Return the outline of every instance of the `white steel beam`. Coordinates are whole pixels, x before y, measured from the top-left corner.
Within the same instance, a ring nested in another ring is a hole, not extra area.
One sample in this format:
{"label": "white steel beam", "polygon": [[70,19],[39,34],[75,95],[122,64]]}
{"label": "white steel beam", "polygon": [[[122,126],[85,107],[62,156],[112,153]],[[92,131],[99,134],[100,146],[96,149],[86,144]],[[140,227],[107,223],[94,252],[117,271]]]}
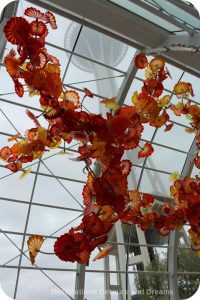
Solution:
{"label": "white steel beam", "polygon": [[[119,270],[116,271],[119,272],[120,270],[120,291],[121,291],[120,295],[122,300],[131,300],[131,294],[129,285],[129,281],[127,287],[126,285],[126,272],[127,274],[126,265],[126,253],[125,246],[123,245],[117,245],[118,253],[117,259],[118,259],[119,266]],[[118,242],[124,243],[124,237],[122,228],[121,223],[119,220],[115,225],[116,237]],[[121,273],[122,270],[125,273]]]}
{"label": "white steel beam", "polygon": [[[110,282],[110,275],[109,273],[105,273],[104,276],[104,284],[105,294],[104,296],[105,300],[111,300],[111,297],[110,290],[112,290],[112,288]],[[105,270],[109,270],[110,269],[109,262],[109,256],[106,256],[104,259],[104,268]]]}
{"label": "white steel beam", "polygon": [[163,53],[161,52],[174,51],[180,51],[193,53],[198,52],[200,51],[200,33],[192,32],[191,33],[191,34],[184,33],[179,35],[171,35],[161,43],[159,44],[154,48],[149,49],[145,51],[148,54],[152,54],[158,52]]}
{"label": "white steel beam", "polygon": [[121,106],[122,106],[125,100],[131,85],[136,75],[138,69],[136,68],[135,63],[135,57],[141,52],[137,50],[131,62],[127,72],[126,76],[125,76],[120,88],[119,92],[117,96],[116,102]]}
{"label": "white steel beam", "polygon": [[[53,10],[59,14],[72,20],[83,25],[90,27],[94,29],[126,43],[127,39],[132,46],[137,48],[139,45],[141,49],[142,48],[150,44],[152,46],[159,43],[165,37],[168,35],[167,31],[156,26],[157,28],[157,35],[155,35],[155,26],[146,20],[123,9],[106,1],[92,0],[94,1],[88,0],[81,1],[79,0],[70,0],[66,1],[60,0],[33,0],[29,1],[33,3],[48,9]],[[94,13],[98,11],[98,14]]]}
{"label": "white steel beam", "polygon": [[[165,40],[172,34],[156,25],[143,18],[107,1],[92,0],[86,0],[82,1],[78,0],[70,0],[66,1],[60,0],[30,0],[28,1],[55,12],[73,21],[89,27],[119,40],[131,46],[142,50],[155,48]],[[187,53],[179,52],[181,51],[175,52],[171,51],[171,52],[163,54],[169,62],[188,71],[197,76],[200,74],[200,65],[199,54],[194,54],[191,58]],[[93,13],[98,11],[98,13]]]}
{"label": "white steel beam", "polygon": [[[171,293],[170,294],[170,300],[175,300],[179,299],[178,290],[178,276],[177,278],[178,270],[178,263],[177,252],[178,232],[175,230],[170,233],[169,238],[168,259],[168,268],[169,276],[168,274],[169,286],[169,290],[173,292]],[[185,162],[181,175],[181,179],[182,179],[186,176],[190,176],[191,173],[193,168],[193,164],[191,156],[188,156]],[[197,148],[195,140],[192,145],[190,150],[191,154],[195,153]]]}

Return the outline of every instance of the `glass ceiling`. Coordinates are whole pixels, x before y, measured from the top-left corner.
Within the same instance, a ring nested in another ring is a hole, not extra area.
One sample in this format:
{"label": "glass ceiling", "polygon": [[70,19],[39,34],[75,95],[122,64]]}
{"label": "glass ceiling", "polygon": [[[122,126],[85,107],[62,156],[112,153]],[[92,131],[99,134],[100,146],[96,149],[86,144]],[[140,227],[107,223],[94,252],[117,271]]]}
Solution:
{"label": "glass ceiling", "polygon": [[[77,157],[78,144],[73,142],[67,147],[68,155],[59,155],[64,145],[57,149],[44,155],[42,160],[27,164],[31,169],[30,175],[19,181],[20,174],[11,174],[0,161],[0,213],[1,243],[0,254],[1,266],[0,279],[3,288],[10,297],[16,296],[18,300],[44,300],[55,299],[57,295],[61,299],[74,299],[77,264],[62,262],[55,256],[38,255],[37,266],[32,266],[27,255],[27,239],[32,234],[42,234],[46,239],[43,250],[48,252],[52,248],[56,238],[73,227],[79,224],[83,213],[82,189],[86,179],[86,174],[82,171],[84,166],[81,162],[77,163],[69,159]],[[60,59],[63,84],[68,88],[77,90],[83,96],[83,88],[86,87],[94,93],[94,99],[84,101],[84,110],[105,115],[106,111],[98,102],[104,98],[111,98],[118,95],[137,50],[131,47],[91,29],[56,14],[58,28],[56,34],[51,31],[47,38],[48,52]],[[147,159],[142,159],[137,163],[137,150],[128,152],[124,155],[133,162],[134,167],[129,177],[129,189],[139,188],[141,192],[154,194],[158,204],[169,197],[169,175],[175,171],[182,172],[186,159],[191,156],[190,149],[193,142],[193,136],[188,134],[186,140],[184,131],[189,122],[183,118],[177,119],[171,113],[170,118],[174,124],[174,130],[164,133],[163,128],[157,129],[146,125],[143,136],[143,142],[149,141],[155,149],[155,155]],[[92,262],[85,268],[85,288],[87,300],[94,299],[93,291],[97,300],[103,299],[104,279],[108,280],[108,275],[110,270],[110,284],[117,289],[121,277],[118,266],[119,253],[128,253],[129,261],[128,272],[131,294],[136,294],[134,279],[138,270],[141,270],[141,263],[131,263],[137,255],[141,255],[142,259],[146,259],[142,268],[150,261],[150,251],[157,251],[160,257],[163,252],[168,253],[168,239],[150,231],[144,234],[133,226],[129,237],[128,226],[124,225],[117,229],[110,235],[109,242],[114,245],[108,259]],[[0,77],[4,80],[0,87],[0,120],[1,124],[0,135],[0,148],[7,144],[7,139],[18,132],[24,134],[27,128],[32,128],[33,124],[26,116],[25,112],[26,108],[39,115],[41,110],[37,100],[37,96],[29,97],[28,90],[21,100],[15,94],[13,84],[5,70],[2,57],[0,72]],[[166,28],[170,31],[175,31],[182,28],[160,19],[135,3],[138,1],[113,0],[113,2]],[[173,78],[166,83],[166,94],[171,94],[174,85],[181,76],[183,81],[191,82],[195,92],[194,102],[200,103],[199,78],[191,75],[176,67],[168,65]],[[123,105],[130,105],[133,92],[140,89],[142,84],[143,71],[138,71],[129,88]],[[166,1],[160,1],[149,0],[142,3],[157,10],[163,8],[170,16],[174,13],[172,4]],[[199,28],[199,24],[194,16],[187,20],[187,13],[177,8],[175,17],[180,20],[186,19],[188,26]],[[39,7],[27,1],[19,1],[17,15],[22,16],[25,8],[30,6]],[[185,242],[177,244],[189,252],[189,247],[183,233],[180,237]],[[4,57],[12,47],[9,43],[5,45]],[[117,293],[113,288],[111,299],[118,299]],[[167,280],[167,268],[162,275]],[[47,126],[46,121],[41,119],[41,125]],[[151,276],[160,276],[160,272],[156,272]],[[95,249],[92,258],[98,253]],[[177,102],[174,96],[173,101]]]}
{"label": "glass ceiling", "polygon": [[[170,1],[162,0],[107,0],[114,3],[133,13],[138,15],[143,18],[171,32],[175,32],[191,30],[198,30],[199,32],[200,26],[200,20],[197,16],[193,15],[184,9]],[[183,2],[187,7],[188,3]],[[177,3],[181,1],[177,1]],[[196,12],[195,7],[194,10]],[[185,26],[183,29],[183,25]]]}

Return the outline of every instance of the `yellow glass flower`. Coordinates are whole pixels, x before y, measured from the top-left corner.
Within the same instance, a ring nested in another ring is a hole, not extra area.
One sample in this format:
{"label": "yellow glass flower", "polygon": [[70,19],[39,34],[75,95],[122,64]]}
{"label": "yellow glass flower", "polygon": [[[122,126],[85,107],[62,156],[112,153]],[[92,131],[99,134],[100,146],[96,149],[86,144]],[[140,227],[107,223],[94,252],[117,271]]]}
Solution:
{"label": "yellow glass flower", "polygon": [[131,99],[133,104],[136,104],[138,100],[138,92],[134,92],[132,98]]}
{"label": "yellow glass flower", "polygon": [[61,145],[62,141],[60,140],[53,139],[53,141],[49,146],[50,149],[55,149],[59,147]]}
{"label": "yellow glass flower", "polygon": [[185,132],[190,134],[195,133],[195,130],[192,128],[185,128]]}
{"label": "yellow glass flower", "polygon": [[173,198],[177,191],[172,185],[170,188],[170,197]]}
{"label": "yellow glass flower", "polygon": [[154,72],[156,72],[161,69],[165,66],[165,60],[161,57],[157,57],[153,59],[152,59],[149,65],[150,69]]}
{"label": "yellow glass flower", "polygon": [[156,72],[152,71],[149,67],[145,69],[145,79],[150,79],[155,77],[156,76]]}
{"label": "yellow glass flower", "polygon": [[167,95],[158,100],[158,102],[159,106],[166,107],[168,106],[171,100],[171,96]]}
{"label": "yellow glass flower", "polygon": [[184,95],[189,92],[190,92],[190,88],[188,84],[189,83],[183,82],[177,82],[179,83],[175,84],[174,89],[174,93],[177,95]]}
{"label": "yellow glass flower", "polygon": [[79,103],[79,98],[80,98],[78,93],[75,91],[70,90],[70,91],[65,92],[66,97],[66,101],[67,100],[75,104],[76,105],[80,104]]}
{"label": "yellow glass flower", "polygon": [[118,110],[120,107],[120,105],[114,101],[117,99],[114,97],[110,99],[107,99],[103,100],[100,102],[104,104],[106,108],[113,110]]}
{"label": "yellow glass flower", "polygon": [[30,168],[23,170],[23,171],[19,178],[21,180],[25,178],[31,171],[31,168]]}
{"label": "yellow glass flower", "polygon": [[184,104],[182,102],[178,102],[176,105],[177,108],[182,109],[184,108]]}
{"label": "yellow glass flower", "polygon": [[180,178],[180,176],[179,172],[175,171],[177,172],[173,172],[170,176],[170,179],[169,177],[170,182],[174,183],[176,180]]}
{"label": "yellow glass flower", "polygon": [[60,67],[58,65],[52,64],[47,64],[45,68],[45,69],[48,73],[52,73],[52,74],[56,73],[60,74]]}
{"label": "yellow glass flower", "polygon": [[35,258],[37,255],[44,241],[44,238],[42,236],[38,235],[31,235],[33,236],[29,237],[28,241],[27,241],[29,253],[30,259],[32,264],[36,263],[35,262]]}

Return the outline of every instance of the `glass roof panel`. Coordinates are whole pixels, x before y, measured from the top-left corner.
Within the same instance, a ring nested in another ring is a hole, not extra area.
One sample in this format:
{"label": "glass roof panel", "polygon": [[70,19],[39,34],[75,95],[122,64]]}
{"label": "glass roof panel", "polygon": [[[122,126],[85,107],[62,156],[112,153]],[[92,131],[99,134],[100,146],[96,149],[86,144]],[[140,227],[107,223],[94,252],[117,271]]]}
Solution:
{"label": "glass roof panel", "polygon": [[191,177],[195,177],[197,173],[198,174],[200,175],[199,169],[196,168],[196,166],[193,166],[192,173],[191,172]]}
{"label": "glass roof panel", "polygon": [[194,135],[192,134],[186,134],[185,129],[184,127],[174,124],[174,125],[171,131],[165,132],[164,132],[163,128],[159,128],[155,137],[154,141],[158,143],[168,147],[168,146],[187,152],[189,151],[192,143],[194,139]]}
{"label": "glass roof panel", "polygon": [[[0,227],[1,229],[6,230],[14,231],[19,232],[23,232],[24,230],[24,226],[26,219],[27,212],[28,208],[27,205],[19,203],[15,203],[4,200],[6,201],[1,201],[0,220],[1,220]],[[9,219],[9,223],[8,221]]]}
{"label": "glass roof panel", "polygon": [[[78,58],[78,60],[80,67],[77,66],[77,57],[73,56],[69,65],[69,67],[66,75],[64,81],[65,84],[72,83],[72,87],[77,87],[76,83],[81,82],[79,86],[82,89],[87,86],[94,93],[105,98],[110,98],[114,95],[117,95],[123,79],[123,77],[117,79],[116,81],[115,77],[125,75],[120,72],[114,71],[113,70],[90,61],[82,58]],[[91,72],[81,67],[83,65],[89,68],[94,71]]]}
{"label": "glass roof panel", "polygon": [[[1,243],[0,252],[0,264],[2,265],[4,264],[11,259],[16,256],[18,256],[19,252],[17,248],[13,246],[9,240],[3,235],[1,233],[0,238],[0,245]],[[18,235],[10,234],[9,236],[14,242],[18,247],[21,247],[22,241],[22,236]],[[19,259],[19,256],[18,258],[9,263],[9,265],[15,265],[18,263]],[[2,285],[2,281],[3,281],[2,279],[1,283]]]}
{"label": "glass roof panel", "polygon": [[181,79],[185,82],[189,82],[191,81],[193,82],[192,87],[193,85],[194,97],[190,100],[197,102],[195,103],[200,104],[200,88],[199,90],[200,82],[200,78],[190,74],[186,73],[183,75],[183,79]]}
{"label": "glass roof panel", "polygon": [[0,272],[0,277],[1,287],[6,294],[8,296],[12,298],[13,298],[15,285],[17,276],[17,269],[10,269],[2,268],[2,272]]}
{"label": "glass roof panel", "polygon": [[177,171],[181,174],[182,168],[186,158],[186,154],[181,153],[165,148],[154,145],[153,144],[154,149],[154,153],[149,158],[148,156],[146,166],[155,169],[157,169],[171,173],[175,171]]}
{"label": "glass roof panel", "polygon": [[[70,213],[66,213],[66,210],[62,210],[53,208],[43,207],[39,207],[33,206],[31,209],[30,217],[28,226],[27,231],[28,232],[33,232],[36,234],[51,235],[57,229],[63,227],[61,226],[66,226],[65,227],[64,233],[65,232],[71,228],[71,225],[68,226],[64,224],[67,224],[76,218],[80,215],[80,212],[76,212],[72,211]],[[73,226],[75,226],[79,224],[80,220],[80,218],[77,222],[77,220],[73,221]],[[58,233],[61,234],[61,232]]]}
{"label": "glass roof panel", "polygon": [[[75,201],[75,199],[82,204],[83,200],[82,199],[82,192],[84,184],[79,183],[65,180],[59,180],[60,182],[59,182],[54,178],[52,176],[52,178],[44,176],[39,176],[34,195],[33,199],[34,203],[40,203],[48,205],[59,206],[63,208],[69,208],[76,209],[82,211],[82,209],[79,204]],[[56,202],[55,199],[55,189],[56,191]],[[73,197],[70,195],[72,193]],[[60,184],[61,181],[62,185]],[[68,213],[67,210],[66,213]]]}
{"label": "glass roof panel", "polygon": [[2,177],[8,175],[10,175],[1,179],[0,180],[1,193],[1,197],[6,198],[20,200],[25,201],[29,201],[33,183],[34,182],[34,178],[35,176],[31,174],[27,174],[30,175],[26,177],[22,180],[19,180],[21,173],[15,173],[11,174],[8,169],[7,171],[6,169],[6,173],[3,172],[4,168],[0,168],[0,177]]}
{"label": "glass roof panel", "polygon": [[[30,294],[33,299],[39,299],[50,300],[54,300],[55,298],[59,298],[59,300],[64,300],[69,299],[66,294],[68,294],[73,298],[73,291],[75,279],[75,272],[71,272],[63,271],[65,272],[53,271],[44,271],[47,276],[49,277],[63,289],[60,289],[52,282],[46,277],[38,270],[25,270],[21,270],[20,274],[19,287],[18,298],[19,300],[24,299],[30,299]],[[64,294],[63,291],[66,293]]]}
{"label": "glass roof panel", "polygon": [[169,180],[169,176],[168,174],[164,174],[162,173],[149,170],[144,170],[141,182],[140,187],[141,192],[146,193],[154,194],[155,195],[169,197],[169,191],[171,184],[171,183]]}
{"label": "glass roof panel", "polygon": [[[76,180],[76,178],[79,182],[86,182],[87,178],[87,174],[83,173],[83,170],[85,166],[83,162],[74,162],[74,161],[69,158],[71,158],[75,159],[78,155],[77,154],[72,156],[62,155],[56,155],[46,160],[45,165],[41,164],[40,171],[41,173],[45,173],[50,175],[48,168],[51,170],[55,170],[53,172],[55,176],[70,178]],[[79,178],[77,179],[77,174],[79,174]],[[66,177],[68,173],[69,177]],[[70,171],[70,176],[69,173],[69,169]]]}
{"label": "glass roof panel", "polygon": [[[159,9],[161,9],[163,10],[170,15],[173,16],[188,24],[195,28],[200,28],[200,19],[192,15],[185,10],[170,2],[165,0],[142,0],[144,1],[151,4],[155,6]],[[187,5],[186,3],[183,4]]]}
{"label": "glass roof panel", "polygon": [[104,296],[105,291],[104,288],[104,273],[86,272],[85,277],[85,282],[86,296],[87,300],[93,300],[94,298],[97,300],[102,300]]}
{"label": "glass roof panel", "polygon": [[[125,71],[127,70],[133,57],[135,53],[136,49],[126,45],[123,43],[90,28],[83,26],[82,30],[80,31],[80,35],[74,49],[74,52],[81,55],[93,60],[100,62],[109,66],[118,68]],[[77,36],[77,32],[78,24],[72,22],[69,26],[67,32],[65,36],[65,49],[73,48]],[[77,56],[77,60],[73,62],[81,68],[90,72],[95,72],[91,66],[87,66],[85,62],[80,62]]]}
{"label": "glass roof panel", "polygon": [[127,0],[107,0],[109,1],[120,6],[129,11],[147,20],[160,27],[165,28],[163,29],[170,31],[168,32],[177,31],[181,29],[181,28],[178,27],[158,16],[149,11],[148,8],[146,9],[136,4],[131,1]]}
{"label": "glass roof panel", "polygon": [[[141,174],[142,169],[138,167],[133,167],[129,176],[128,177],[128,186],[129,190],[132,190],[137,188],[137,184]],[[129,159],[130,161],[130,158]]]}

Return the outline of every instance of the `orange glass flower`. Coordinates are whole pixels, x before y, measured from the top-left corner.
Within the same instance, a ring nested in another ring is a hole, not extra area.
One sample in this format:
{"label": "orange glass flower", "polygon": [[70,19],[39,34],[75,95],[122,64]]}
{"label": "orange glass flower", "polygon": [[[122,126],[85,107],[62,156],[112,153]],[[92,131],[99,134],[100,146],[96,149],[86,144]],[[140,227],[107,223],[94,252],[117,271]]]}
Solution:
{"label": "orange glass flower", "polygon": [[54,249],[55,253],[61,260],[69,262],[74,262],[76,261],[80,263],[86,263],[89,259],[90,255],[90,251],[86,249],[82,250],[81,248],[85,248],[88,246],[89,242],[84,234],[80,233],[71,233],[73,234],[66,233],[58,238],[55,243],[54,245]]}
{"label": "orange glass flower", "polygon": [[102,258],[106,257],[108,255],[112,248],[112,245],[108,245],[100,251],[94,258],[93,261],[95,261]]}
{"label": "orange glass flower", "polygon": [[196,167],[196,168],[200,169],[200,156],[198,156],[194,159],[194,163]]}
{"label": "orange glass flower", "polygon": [[57,29],[56,19],[55,18],[54,14],[49,11],[48,10],[45,14],[45,16],[47,20],[47,21],[50,25],[52,29]]}
{"label": "orange glass flower", "polygon": [[26,44],[27,39],[30,35],[30,24],[24,18],[20,17],[14,17],[9,20],[4,28],[4,32],[7,39],[10,43],[18,45],[22,45]]}
{"label": "orange glass flower", "polygon": [[146,55],[144,54],[138,54],[135,58],[135,66],[139,69],[143,69],[148,66],[148,60]]}
{"label": "orange glass flower", "polygon": [[22,167],[22,165],[21,161],[16,161],[18,162],[9,163],[11,164],[6,165],[6,169],[7,168],[14,173],[18,172]]}
{"label": "orange glass flower", "polygon": [[25,15],[30,17],[45,21],[47,21],[47,18],[44,13],[42,13],[37,9],[32,7],[28,7],[30,8],[27,8],[24,12]]}
{"label": "orange glass flower", "polygon": [[171,130],[174,125],[175,124],[171,123],[167,125],[166,126],[164,131],[166,132],[169,131],[171,131]]}
{"label": "orange glass flower", "polygon": [[86,96],[91,97],[89,98],[93,98],[94,95],[93,94],[89,89],[85,88],[83,88],[83,90]]}
{"label": "orange glass flower", "polygon": [[14,50],[10,50],[9,54],[4,58],[4,63],[6,67],[6,69],[8,73],[11,77],[18,77],[20,73],[20,67],[19,69],[20,64],[19,60],[15,58],[16,54]]}
{"label": "orange glass flower", "polygon": [[152,144],[146,143],[143,148],[138,154],[138,158],[141,158],[150,156],[154,151],[153,147],[150,145]]}
{"label": "orange glass flower", "polygon": [[0,151],[0,158],[4,159],[2,160],[7,160],[10,156],[12,152],[11,153],[11,149],[7,146],[3,147]]}
{"label": "orange glass flower", "polygon": [[46,25],[45,26],[44,22],[36,20],[36,21],[31,22],[30,25],[30,31],[32,35],[39,36],[43,36],[43,37],[47,35],[48,33],[48,31]]}
{"label": "orange glass flower", "polygon": [[79,95],[76,91],[72,90],[65,92],[66,100],[70,101],[71,102],[76,106],[78,106],[80,97],[79,96]]}

